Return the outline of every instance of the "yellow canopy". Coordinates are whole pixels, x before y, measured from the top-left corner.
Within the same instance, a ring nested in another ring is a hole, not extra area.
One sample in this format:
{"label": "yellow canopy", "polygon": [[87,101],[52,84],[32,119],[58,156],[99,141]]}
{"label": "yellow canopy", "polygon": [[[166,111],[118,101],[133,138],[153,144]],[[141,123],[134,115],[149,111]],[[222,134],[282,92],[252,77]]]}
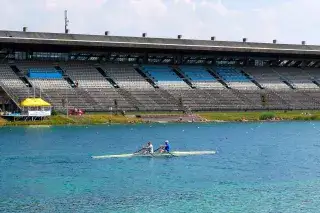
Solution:
{"label": "yellow canopy", "polygon": [[24,107],[49,107],[52,105],[40,98],[27,98],[21,102],[21,106]]}

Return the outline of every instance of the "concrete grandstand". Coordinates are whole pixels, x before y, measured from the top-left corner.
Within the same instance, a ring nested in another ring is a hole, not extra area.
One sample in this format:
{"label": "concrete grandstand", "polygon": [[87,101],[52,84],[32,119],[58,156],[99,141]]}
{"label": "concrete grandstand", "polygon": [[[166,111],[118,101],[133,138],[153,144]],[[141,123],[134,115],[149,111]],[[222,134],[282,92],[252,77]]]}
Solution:
{"label": "concrete grandstand", "polygon": [[277,109],[281,110],[308,109],[320,109],[320,46],[306,45],[295,45],[271,43],[257,43],[247,42],[245,38],[242,42],[233,42],[209,40],[167,39],[158,38],[85,35],[29,32],[7,31],[0,31],[0,72],[1,102],[5,109],[9,103],[14,103],[18,109],[20,101],[35,94],[53,105],[54,109],[58,111],[64,111],[68,108],[77,108],[93,112],[107,112],[115,110],[134,111],[182,111],[249,110],[260,110]]}

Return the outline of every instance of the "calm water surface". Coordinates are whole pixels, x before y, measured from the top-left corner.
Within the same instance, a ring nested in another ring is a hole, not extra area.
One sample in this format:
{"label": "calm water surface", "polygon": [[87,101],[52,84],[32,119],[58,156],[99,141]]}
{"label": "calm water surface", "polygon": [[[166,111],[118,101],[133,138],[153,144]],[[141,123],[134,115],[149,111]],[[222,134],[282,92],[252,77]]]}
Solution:
{"label": "calm water surface", "polygon": [[[157,213],[168,212],[204,212],[253,212],[280,213],[320,212],[320,122],[284,122],[282,123],[258,123],[238,124],[234,123],[214,124],[183,124],[135,125],[72,127],[4,128],[0,129],[0,212],[104,212],[108,213],[153,212]],[[174,150],[187,151],[217,150],[218,154],[209,156],[194,156],[174,158],[141,158],[93,160],[89,156],[96,155],[130,153],[138,149],[140,144],[150,139],[156,146],[169,139]]]}

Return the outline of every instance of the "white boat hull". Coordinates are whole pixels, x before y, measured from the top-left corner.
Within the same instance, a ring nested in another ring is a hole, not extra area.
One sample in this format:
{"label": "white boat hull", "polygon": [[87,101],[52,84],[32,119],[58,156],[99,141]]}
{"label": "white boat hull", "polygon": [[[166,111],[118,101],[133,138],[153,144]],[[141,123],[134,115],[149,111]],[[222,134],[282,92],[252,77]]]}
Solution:
{"label": "white boat hull", "polygon": [[216,151],[185,151],[183,152],[175,151],[170,153],[165,153],[159,154],[161,153],[147,154],[128,154],[110,155],[96,156],[92,156],[93,159],[100,159],[117,158],[122,158],[141,157],[180,157],[185,156],[204,155],[211,155],[216,154]]}

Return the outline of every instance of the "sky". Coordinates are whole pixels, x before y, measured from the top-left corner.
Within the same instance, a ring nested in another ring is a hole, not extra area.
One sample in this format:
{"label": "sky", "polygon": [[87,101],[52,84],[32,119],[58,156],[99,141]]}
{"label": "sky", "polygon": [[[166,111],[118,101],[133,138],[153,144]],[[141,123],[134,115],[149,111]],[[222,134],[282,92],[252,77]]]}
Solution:
{"label": "sky", "polygon": [[215,36],[217,40],[240,41],[245,37],[251,42],[272,42],[273,39],[277,39],[278,43],[300,43],[303,39],[309,44],[320,44],[320,13],[320,0],[314,0],[0,0],[1,5],[5,7],[1,11],[0,30],[22,30],[22,26],[28,26],[28,31],[47,32],[64,32],[64,10],[68,10],[70,33],[93,34],[102,34],[109,30],[111,35],[126,36],[140,36],[145,31],[149,37],[168,37],[175,38],[179,34],[188,39],[210,39],[211,36]]}

